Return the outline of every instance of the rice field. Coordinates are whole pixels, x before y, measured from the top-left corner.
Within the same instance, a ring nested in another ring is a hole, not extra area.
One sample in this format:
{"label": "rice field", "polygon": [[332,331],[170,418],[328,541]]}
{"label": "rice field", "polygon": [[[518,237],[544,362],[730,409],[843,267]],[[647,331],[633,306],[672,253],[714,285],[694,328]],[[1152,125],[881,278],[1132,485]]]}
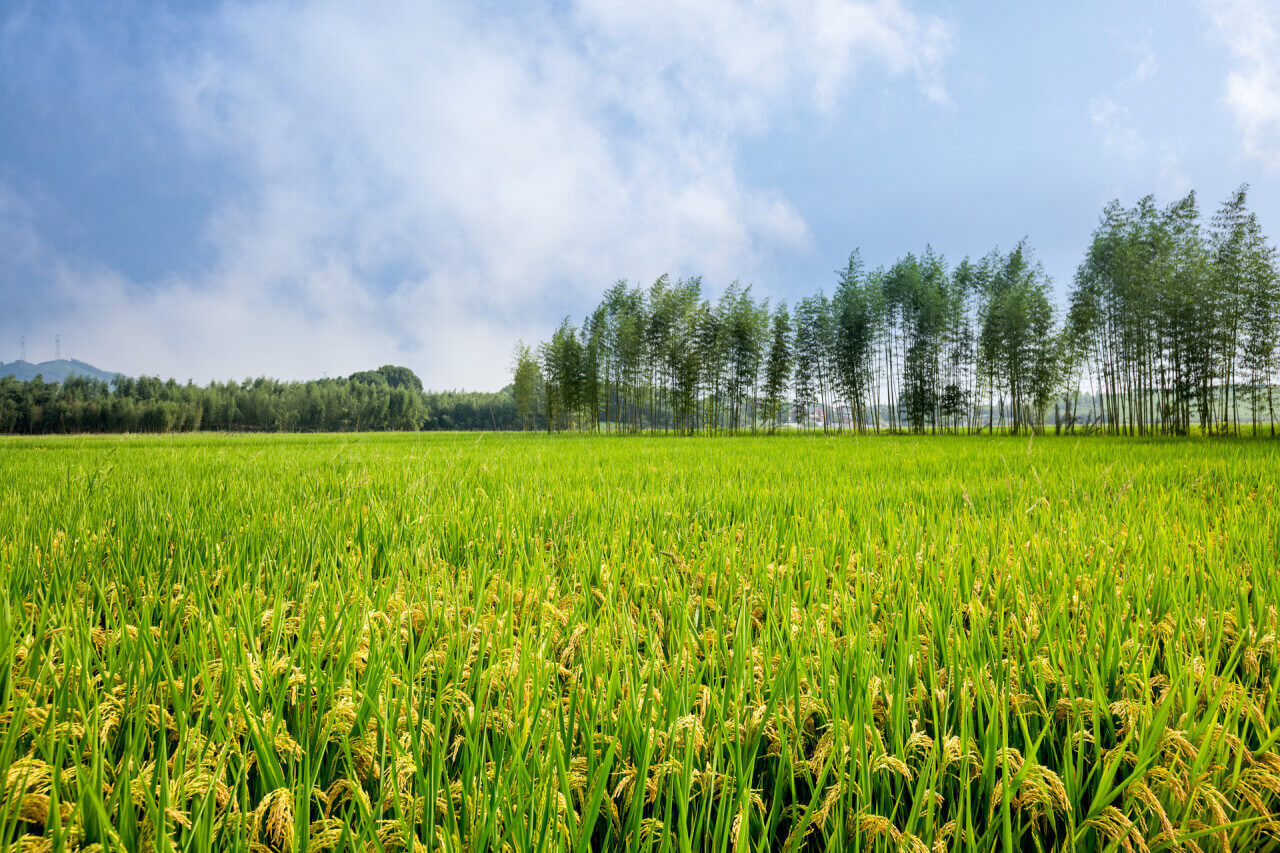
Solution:
{"label": "rice field", "polygon": [[1280,725],[1276,606],[1280,604],[1280,443],[1264,441],[858,437],[680,439],[438,434],[416,435],[134,437],[0,440],[0,850],[698,850],[1250,850],[1280,846]]}

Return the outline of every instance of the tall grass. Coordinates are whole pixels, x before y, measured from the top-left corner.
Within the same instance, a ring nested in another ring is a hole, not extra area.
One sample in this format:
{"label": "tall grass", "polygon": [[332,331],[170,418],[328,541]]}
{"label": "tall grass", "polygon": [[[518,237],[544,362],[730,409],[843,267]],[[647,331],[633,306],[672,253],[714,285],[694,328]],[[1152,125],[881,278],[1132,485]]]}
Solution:
{"label": "tall grass", "polygon": [[1277,845],[1280,830],[1280,719],[1276,638],[1280,583],[1280,449],[1274,443],[990,438],[603,439],[580,437],[362,435],[334,437],[204,437],[3,441],[0,454],[0,849],[257,850],[992,850],[1245,850]]}

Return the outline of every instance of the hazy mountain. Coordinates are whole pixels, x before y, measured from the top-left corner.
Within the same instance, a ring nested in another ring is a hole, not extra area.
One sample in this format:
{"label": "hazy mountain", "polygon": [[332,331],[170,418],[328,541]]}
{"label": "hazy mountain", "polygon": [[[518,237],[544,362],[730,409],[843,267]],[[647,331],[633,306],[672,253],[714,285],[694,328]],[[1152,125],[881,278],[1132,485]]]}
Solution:
{"label": "hazy mountain", "polygon": [[62,382],[70,376],[79,375],[111,382],[117,374],[74,359],[60,359],[35,364],[22,360],[6,363],[0,363],[0,379],[12,374],[18,381],[29,381],[39,375],[47,382]]}

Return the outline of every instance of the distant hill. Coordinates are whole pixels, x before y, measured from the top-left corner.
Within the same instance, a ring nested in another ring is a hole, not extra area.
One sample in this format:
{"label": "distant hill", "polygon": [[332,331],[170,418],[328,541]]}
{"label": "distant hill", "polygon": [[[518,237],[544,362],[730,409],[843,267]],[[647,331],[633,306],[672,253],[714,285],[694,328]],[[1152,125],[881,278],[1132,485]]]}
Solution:
{"label": "distant hill", "polygon": [[39,375],[47,382],[62,382],[72,375],[78,375],[110,382],[114,380],[116,373],[102,370],[92,365],[73,359],[61,359],[35,364],[20,360],[8,363],[0,363],[0,379],[12,374],[18,381],[30,381]]}

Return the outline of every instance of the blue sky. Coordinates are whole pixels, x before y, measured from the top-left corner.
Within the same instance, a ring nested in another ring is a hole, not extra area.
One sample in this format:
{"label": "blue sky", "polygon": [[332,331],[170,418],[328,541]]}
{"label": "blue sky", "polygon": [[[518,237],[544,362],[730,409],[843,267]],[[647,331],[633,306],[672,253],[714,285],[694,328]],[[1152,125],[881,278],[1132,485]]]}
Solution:
{"label": "blue sky", "polygon": [[24,335],[30,361],[52,358],[55,333],[65,354],[114,370],[194,379],[339,375],[390,361],[412,367],[430,387],[498,388],[505,382],[513,342],[544,339],[564,314],[581,317],[613,280],[699,275],[712,298],[732,279],[750,282],[759,295],[790,301],[834,284],[833,272],[856,246],[873,266],[931,244],[953,262],[1028,238],[1063,296],[1103,204],[1153,194],[1163,203],[1196,189],[1206,215],[1243,181],[1269,235],[1280,227],[1280,4],[1261,0],[1056,4],[814,0],[807,2],[661,2],[447,3],[201,2],[188,5],[0,1],[0,360],[12,360]]}

